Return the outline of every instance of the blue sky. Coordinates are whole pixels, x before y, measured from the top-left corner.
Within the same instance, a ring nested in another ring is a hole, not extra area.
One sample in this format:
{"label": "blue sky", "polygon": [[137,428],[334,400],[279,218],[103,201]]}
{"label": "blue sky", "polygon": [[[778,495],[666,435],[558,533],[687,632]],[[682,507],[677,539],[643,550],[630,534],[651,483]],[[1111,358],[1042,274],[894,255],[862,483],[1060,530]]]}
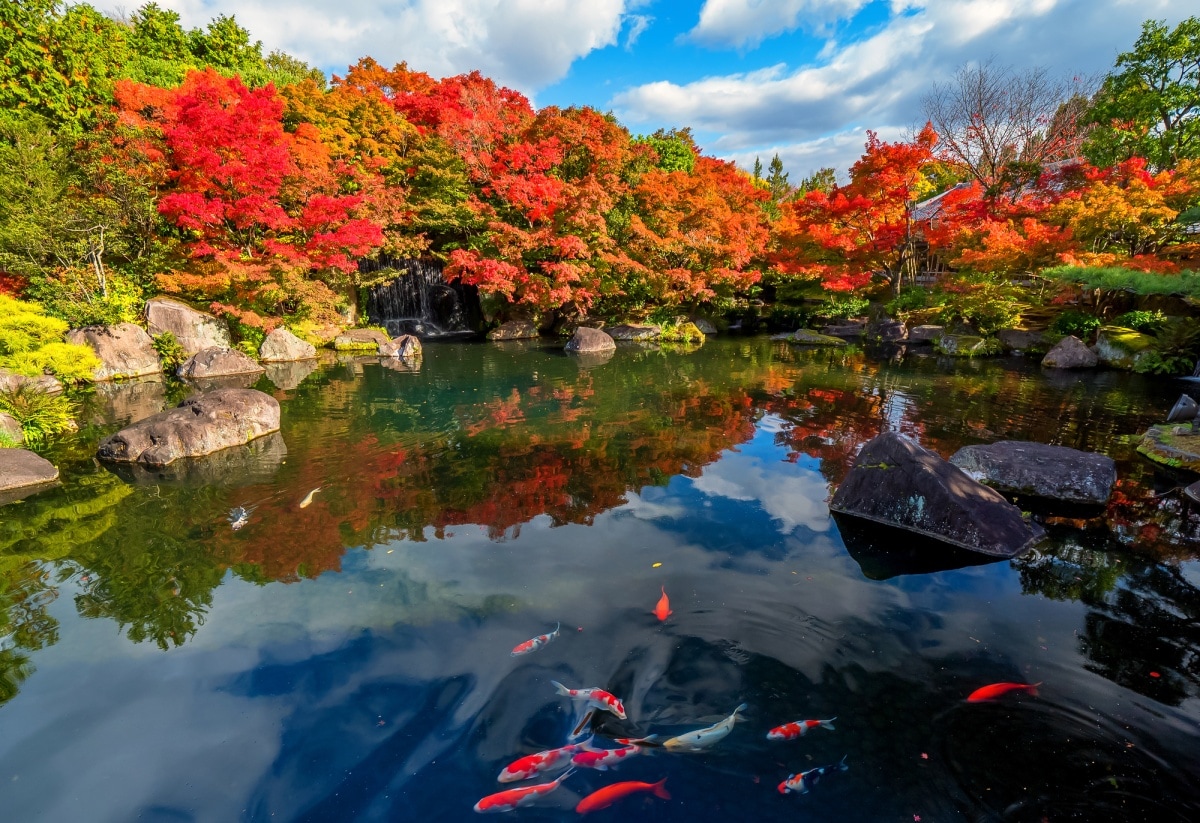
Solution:
{"label": "blue sky", "polygon": [[705,151],[749,167],[757,155],[766,163],[777,152],[794,181],[826,165],[843,172],[860,155],[868,128],[888,139],[900,139],[924,122],[921,100],[934,83],[948,81],[963,64],[988,60],[1019,70],[1041,67],[1060,77],[1099,77],[1111,69],[1118,54],[1131,47],[1145,18],[1175,23],[1200,11],[1200,0],[664,0],[159,0],[160,5],[179,11],[186,26],[202,26],[216,14],[233,14],[269,49],[282,49],[336,74],[364,54],[390,65],[400,61],[439,77],[476,69],[528,95],[536,105],[587,105],[614,112],[635,134],[663,127],[691,126]]}

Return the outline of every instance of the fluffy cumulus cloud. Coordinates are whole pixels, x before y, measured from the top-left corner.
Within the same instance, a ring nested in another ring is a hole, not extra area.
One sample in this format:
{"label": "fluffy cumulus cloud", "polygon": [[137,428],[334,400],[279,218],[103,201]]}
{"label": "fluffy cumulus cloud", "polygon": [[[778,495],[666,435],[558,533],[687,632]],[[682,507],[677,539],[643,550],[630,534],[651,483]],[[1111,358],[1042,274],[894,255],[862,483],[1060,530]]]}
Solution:
{"label": "fluffy cumulus cloud", "polygon": [[[990,58],[1018,69],[1041,67],[1060,75],[1102,75],[1111,68],[1118,53],[1131,47],[1144,19],[1181,20],[1187,11],[1166,0],[934,0],[892,0],[886,22],[855,37],[829,38],[816,61],[808,65],[774,65],[743,73],[708,77],[682,83],[662,81],[632,87],[614,96],[611,103],[627,122],[690,125],[702,133],[706,149],[748,165],[756,157],[779,153],[797,178],[827,164],[843,172],[860,154],[868,127],[893,140],[922,124],[922,99],[933,83],[949,80],[961,65]],[[850,0],[735,3],[730,0],[708,0],[690,37],[712,44],[745,45],[793,28],[808,13],[851,18],[861,5]]]}
{"label": "fluffy cumulus cloud", "polygon": [[687,35],[689,40],[707,46],[743,48],[756,45],[770,36],[798,29],[802,26],[815,28],[851,16],[870,0],[706,0],[701,10],[698,23]]}
{"label": "fluffy cumulus cloud", "polygon": [[440,77],[477,69],[501,83],[530,94],[564,77],[574,61],[595,50],[616,44],[628,9],[635,3],[624,0],[478,0],[306,0],[159,0],[160,5],[179,11],[186,27],[202,26],[218,14],[233,15],[270,49],[280,49],[335,73],[368,54],[387,66],[405,60],[410,67]]}

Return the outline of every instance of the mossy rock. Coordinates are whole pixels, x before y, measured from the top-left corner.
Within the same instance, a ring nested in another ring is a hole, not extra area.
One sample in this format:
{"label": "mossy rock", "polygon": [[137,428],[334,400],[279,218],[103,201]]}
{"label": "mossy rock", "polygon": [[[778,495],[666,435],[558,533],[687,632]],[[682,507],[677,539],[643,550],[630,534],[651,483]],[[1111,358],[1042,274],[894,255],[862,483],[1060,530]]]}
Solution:
{"label": "mossy rock", "polygon": [[673,327],[669,326],[664,328],[658,340],[668,343],[693,343],[702,344],[705,340],[705,334],[692,322],[686,322]]}
{"label": "mossy rock", "polygon": [[998,354],[1002,351],[1000,343],[995,339],[971,335],[953,334],[943,334],[934,344],[935,352],[946,356],[961,357],[988,356]]}
{"label": "mossy rock", "polygon": [[1102,326],[1098,332],[1094,350],[1101,363],[1114,368],[1126,370],[1133,370],[1143,358],[1153,350],[1156,341],[1152,336],[1140,333],[1132,329],[1115,326]]}
{"label": "mossy rock", "polygon": [[1195,472],[1200,472],[1200,433],[1193,433],[1190,425],[1161,424],[1150,427],[1143,435],[1136,451],[1152,461],[1168,467],[1185,469]]}
{"label": "mossy rock", "polygon": [[844,347],[848,345],[846,341],[840,338],[806,329],[802,329],[787,337],[788,341],[797,345],[829,347]]}

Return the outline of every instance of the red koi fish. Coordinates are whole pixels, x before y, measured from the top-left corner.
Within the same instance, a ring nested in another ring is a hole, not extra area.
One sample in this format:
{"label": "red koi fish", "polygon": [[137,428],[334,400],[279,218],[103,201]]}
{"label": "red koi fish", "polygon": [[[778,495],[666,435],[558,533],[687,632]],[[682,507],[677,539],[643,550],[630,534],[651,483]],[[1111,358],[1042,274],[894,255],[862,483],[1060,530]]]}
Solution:
{"label": "red koi fish", "polygon": [[605,771],[631,756],[636,755],[642,752],[642,747],[630,744],[617,749],[608,750],[590,749],[579,752],[573,756],[571,761],[574,766]]}
{"label": "red koi fish", "polygon": [[556,790],[568,776],[573,773],[573,769],[565,772],[553,781],[545,783],[511,789],[489,795],[479,800],[474,806],[474,811],[481,813],[495,813],[511,811],[523,806],[528,805],[538,798]]}
{"label": "red koi fish", "polygon": [[967,698],[967,702],[975,703],[996,699],[1011,692],[1023,691],[1035,696],[1037,695],[1037,688],[1042,683],[1028,684],[1002,682],[988,685],[980,688],[971,693]]}
{"label": "red koi fish", "polygon": [[796,774],[791,775],[778,785],[778,791],[782,794],[788,794],[794,792],[806,795],[826,774],[848,771],[849,767],[846,763],[847,755],[838,764],[826,765]]}
{"label": "red koi fish", "polygon": [[556,623],[556,629],[549,633],[537,636],[521,643],[511,650],[511,656],[515,657],[533,652],[541,648],[559,636],[560,623]]}
{"label": "red koi fish", "polygon": [[513,782],[528,779],[542,772],[548,771],[558,767],[567,765],[572,755],[586,750],[586,743],[570,744],[559,748],[543,751],[520,758],[511,763],[502,770],[497,779],[502,783]]}
{"label": "red koi fish", "polygon": [[576,813],[585,814],[607,808],[622,799],[632,794],[643,792],[650,792],[661,799],[668,800],[672,798],[664,786],[666,778],[654,784],[634,781],[621,782],[606,786],[582,799],[576,807]]}
{"label": "red koi fish", "polygon": [[588,700],[588,705],[597,709],[611,712],[623,721],[627,718],[622,702],[612,694],[604,690],[596,688],[569,689],[559,682],[552,680],[551,682],[558,694],[568,696],[578,700]]}
{"label": "red koi fish", "polygon": [[767,733],[767,740],[790,740],[804,736],[811,728],[824,727],[830,730],[835,730],[833,723],[837,718],[835,717],[827,720],[820,720],[812,719],[787,723],[772,729]]}
{"label": "red koi fish", "polygon": [[673,613],[670,608],[670,604],[669,599],[665,591],[665,587],[660,587],[662,594],[653,612],[660,622],[664,621]]}

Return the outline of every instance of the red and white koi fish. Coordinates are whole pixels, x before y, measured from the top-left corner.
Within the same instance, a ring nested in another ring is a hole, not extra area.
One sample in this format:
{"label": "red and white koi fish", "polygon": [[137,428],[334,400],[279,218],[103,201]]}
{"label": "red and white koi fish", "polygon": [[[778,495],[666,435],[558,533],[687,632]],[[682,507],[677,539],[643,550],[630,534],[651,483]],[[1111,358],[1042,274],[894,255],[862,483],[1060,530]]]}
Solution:
{"label": "red and white koi fish", "polygon": [[569,765],[571,756],[587,749],[588,743],[584,742],[565,746],[528,755],[518,759],[506,766],[500,773],[497,779],[500,783],[514,782],[531,778],[540,773],[564,766]]}
{"label": "red and white koi fish", "polygon": [[833,723],[837,718],[835,717],[827,720],[820,720],[812,719],[787,723],[771,729],[767,734],[767,740],[790,740],[804,736],[811,728],[824,727],[830,730],[835,730]]}
{"label": "red and white koi fish", "polygon": [[665,586],[660,588],[662,592],[662,596],[657,603],[653,612],[660,622],[664,621],[673,613],[670,608],[670,604],[669,599],[665,591]]}
{"label": "red and white koi fish", "polygon": [[779,784],[778,790],[782,795],[794,792],[806,794],[827,774],[846,771],[850,768],[846,763],[846,755],[839,763],[819,767],[797,774],[789,775],[787,779]]}
{"label": "red and white koi fish", "polygon": [[968,696],[967,701],[972,703],[992,700],[1016,691],[1023,691],[1035,696],[1037,695],[1037,688],[1042,683],[1028,684],[1001,682],[982,687],[974,691]]}
{"label": "red and white koi fish", "polygon": [[572,757],[571,761],[574,766],[605,771],[628,758],[642,752],[642,747],[635,745],[627,745],[620,748],[608,750],[590,749],[579,752]]}
{"label": "red and white koi fish", "polygon": [[668,800],[672,798],[664,786],[666,778],[654,784],[634,781],[627,781],[609,785],[602,788],[582,799],[576,807],[576,813],[585,814],[607,808],[623,798],[635,793],[644,792],[650,792],[661,799]]}
{"label": "red and white koi fish", "polygon": [[512,657],[518,656],[534,652],[546,645],[558,637],[561,624],[556,622],[556,628],[552,632],[534,637],[519,644],[510,652]]}
{"label": "red and white koi fish", "polygon": [[559,682],[552,680],[551,682],[558,694],[568,696],[578,700],[587,700],[589,706],[597,709],[611,712],[622,720],[628,719],[621,700],[605,690],[598,688],[569,689]]}
{"label": "red and white koi fish", "polygon": [[744,703],[736,708],[731,715],[715,724],[668,739],[661,745],[666,749],[676,752],[697,752],[705,750],[716,744],[731,732],[735,723],[741,719],[740,713],[749,707]]}
{"label": "red and white koi fish", "polygon": [[511,789],[489,795],[479,800],[474,806],[474,811],[481,813],[494,813],[511,811],[523,806],[528,805],[538,798],[556,790],[568,776],[573,773],[574,769],[569,769],[553,781],[545,783]]}

